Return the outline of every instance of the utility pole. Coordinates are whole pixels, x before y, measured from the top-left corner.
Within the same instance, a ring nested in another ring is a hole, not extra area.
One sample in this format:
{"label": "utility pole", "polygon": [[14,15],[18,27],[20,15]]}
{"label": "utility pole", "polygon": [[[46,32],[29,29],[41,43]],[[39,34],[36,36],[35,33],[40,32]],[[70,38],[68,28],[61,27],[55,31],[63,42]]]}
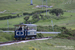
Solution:
{"label": "utility pole", "polygon": [[53,21],[51,20],[53,32],[54,32]]}
{"label": "utility pole", "polygon": [[9,23],[7,19],[7,27],[9,31]]}
{"label": "utility pole", "polygon": [[47,0],[46,1],[46,16],[47,14]]}
{"label": "utility pole", "polygon": [[33,5],[33,0],[31,0],[31,4],[29,5]]}
{"label": "utility pole", "polygon": [[42,1],[42,11],[43,9],[43,0]]}

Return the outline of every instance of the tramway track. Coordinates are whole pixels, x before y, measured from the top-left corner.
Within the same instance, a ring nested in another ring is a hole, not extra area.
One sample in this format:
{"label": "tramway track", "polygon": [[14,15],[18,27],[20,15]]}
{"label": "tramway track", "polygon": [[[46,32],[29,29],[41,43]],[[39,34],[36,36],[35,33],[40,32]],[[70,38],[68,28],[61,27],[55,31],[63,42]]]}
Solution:
{"label": "tramway track", "polygon": [[20,40],[15,40],[6,42],[2,42],[1,41],[0,46],[3,46],[15,44],[28,42],[30,41],[41,40],[51,39],[53,37],[43,37],[41,38],[32,39]]}

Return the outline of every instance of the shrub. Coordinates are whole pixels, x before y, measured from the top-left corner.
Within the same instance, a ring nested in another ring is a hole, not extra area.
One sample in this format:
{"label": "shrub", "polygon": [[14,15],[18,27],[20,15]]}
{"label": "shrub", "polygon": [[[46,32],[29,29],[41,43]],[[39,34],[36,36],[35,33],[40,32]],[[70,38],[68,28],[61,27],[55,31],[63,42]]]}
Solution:
{"label": "shrub", "polygon": [[71,39],[75,39],[75,31],[73,30],[69,30],[65,28],[67,27],[60,27],[62,28],[61,33],[62,34],[59,34],[55,37],[62,38],[66,38]]}
{"label": "shrub", "polygon": [[[0,30],[4,30],[2,31],[8,30],[8,28],[0,28]],[[9,30],[14,30],[16,28],[9,28]]]}
{"label": "shrub", "polygon": [[39,34],[38,32],[37,37],[40,38],[44,37],[40,32]]}
{"label": "shrub", "polygon": [[24,15],[30,15],[30,14],[26,12],[24,13],[22,14]]}
{"label": "shrub", "polygon": [[59,8],[54,8],[56,9],[52,9],[49,13],[54,14],[52,15],[56,14],[54,15],[58,16],[60,15],[63,14],[63,10]]}
{"label": "shrub", "polygon": [[0,20],[4,20],[12,18],[16,18],[18,16],[13,16],[9,15],[9,16],[0,17]]}

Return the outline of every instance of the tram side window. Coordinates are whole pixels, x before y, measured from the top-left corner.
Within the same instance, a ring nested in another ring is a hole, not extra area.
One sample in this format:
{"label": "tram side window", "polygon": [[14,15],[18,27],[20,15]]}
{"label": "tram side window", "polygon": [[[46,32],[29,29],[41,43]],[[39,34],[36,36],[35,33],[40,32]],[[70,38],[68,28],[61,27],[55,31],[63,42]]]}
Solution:
{"label": "tram side window", "polygon": [[36,27],[29,27],[29,30],[36,30]]}
{"label": "tram side window", "polygon": [[25,25],[24,30],[28,30],[28,27],[26,26]]}

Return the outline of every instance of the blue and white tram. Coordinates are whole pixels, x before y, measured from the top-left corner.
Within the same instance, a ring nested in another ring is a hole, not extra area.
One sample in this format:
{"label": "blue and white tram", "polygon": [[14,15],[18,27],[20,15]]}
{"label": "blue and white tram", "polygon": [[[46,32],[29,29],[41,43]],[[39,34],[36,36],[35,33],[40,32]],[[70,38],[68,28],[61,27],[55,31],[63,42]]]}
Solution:
{"label": "blue and white tram", "polygon": [[25,39],[32,38],[36,38],[37,32],[36,34],[37,30],[37,25],[33,24],[18,24],[20,25],[15,25],[15,33],[14,38],[17,39]]}

